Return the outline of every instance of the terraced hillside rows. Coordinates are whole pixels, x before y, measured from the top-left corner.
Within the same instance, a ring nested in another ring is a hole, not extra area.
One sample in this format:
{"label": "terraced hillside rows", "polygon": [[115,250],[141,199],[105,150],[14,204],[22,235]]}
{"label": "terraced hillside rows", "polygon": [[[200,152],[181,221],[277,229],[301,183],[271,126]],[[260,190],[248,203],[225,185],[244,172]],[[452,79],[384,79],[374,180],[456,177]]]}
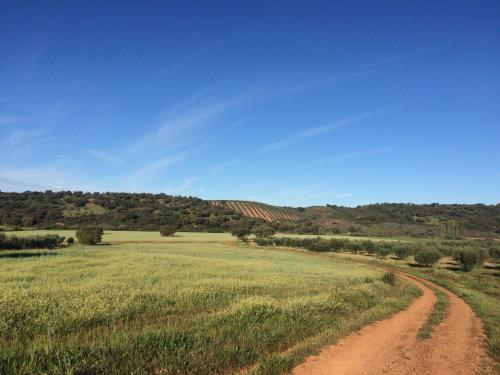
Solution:
{"label": "terraced hillside rows", "polygon": [[260,218],[270,222],[286,222],[299,220],[300,216],[297,209],[285,207],[280,207],[268,205],[261,203],[245,201],[231,201],[220,200],[216,201],[211,201],[211,205],[218,207],[226,207],[241,213],[245,216],[255,218]]}

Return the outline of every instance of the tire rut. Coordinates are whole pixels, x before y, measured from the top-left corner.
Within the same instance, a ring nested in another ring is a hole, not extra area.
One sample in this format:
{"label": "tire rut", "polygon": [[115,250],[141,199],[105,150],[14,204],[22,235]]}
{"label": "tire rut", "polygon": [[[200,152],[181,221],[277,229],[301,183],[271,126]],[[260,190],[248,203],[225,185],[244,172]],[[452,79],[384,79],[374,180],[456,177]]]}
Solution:
{"label": "tire rut", "polygon": [[[493,374],[492,362],[486,353],[486,339],[482,322],[465,302],[450,291],[430,282],[402,272],[396,272],[398,276],[411,282],[421,289],[423,294],[409,305],[406,310],[397,313],[387,319],[368,325],[340,340],[335,344],[325,349],[318,355],[309,357],[292,371],[292,375],[362,375],[393,374],[452,375]],[[437,298],[427,284],[446,293],[450,301],[448,313],[444,321],[435,327],[431,337],[425,340],[417,340],[417,333],[431,313]]]}

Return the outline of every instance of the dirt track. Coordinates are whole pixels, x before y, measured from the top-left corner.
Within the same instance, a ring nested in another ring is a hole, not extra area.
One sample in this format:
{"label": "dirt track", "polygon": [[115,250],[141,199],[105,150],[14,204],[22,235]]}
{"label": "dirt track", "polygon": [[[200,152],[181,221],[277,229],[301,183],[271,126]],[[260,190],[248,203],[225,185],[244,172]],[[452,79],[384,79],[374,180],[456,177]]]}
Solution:
{"label": "dirt track", "polygon": [[458,375],[492,373],[490,361],[485,351],[486,339],[481,322],[468,305],[454,294],[432,283],[424,282],[445,292],[451,300],[447,318],[435,329],[430,339],[417,341],[417,333],[432,311],[437,298],[421,279],[406,274],[398,273],[401,277],[412,282],[423,291],[423,295],[413,302],[407,310],[400,312],[385,320],[374,323],[342,339],[338,343],[327,348],[318,355],[307,358],[305,362],[293,370],[293,375],[320,375],[393,374]]}

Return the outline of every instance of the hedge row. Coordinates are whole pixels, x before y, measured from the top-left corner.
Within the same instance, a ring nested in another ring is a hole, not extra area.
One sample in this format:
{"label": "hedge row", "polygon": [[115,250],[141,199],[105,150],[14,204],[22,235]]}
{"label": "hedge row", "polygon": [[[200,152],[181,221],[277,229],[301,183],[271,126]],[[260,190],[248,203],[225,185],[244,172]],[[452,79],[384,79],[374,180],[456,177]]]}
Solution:
{"label": "hedge row", "polygon": [[51,249],[61,246],[66,237],[55,235],[51,235],[28,237],[7,236],[3,233],[0,233],[0,249],[11,250],[36,249],[46,248]]}

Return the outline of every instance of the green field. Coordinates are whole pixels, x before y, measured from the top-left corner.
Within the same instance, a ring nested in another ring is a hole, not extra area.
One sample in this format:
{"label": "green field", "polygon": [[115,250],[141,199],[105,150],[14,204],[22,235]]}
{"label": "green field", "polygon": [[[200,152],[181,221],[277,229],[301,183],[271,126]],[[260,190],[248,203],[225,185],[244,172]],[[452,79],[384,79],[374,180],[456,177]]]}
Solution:
{"label": "green field", "polygon": [[[49,374],[80,374],[103,373],[111,374],[180,373],[200,374],[245,372],[262,373],[283,373],[312,353],[356,328],[405,307],[420,292],[408,284],[392,286],[381,282],[381,272],[341,260],[301,251],[258,248],[239,244],[226,234],[181,233],[175,237],[163,238],[152,232],[105,232],[104,241],[111,244],[91,247],[78,245],[57,250],[0,251],[0,374],[44,373]],[[68,232],[57,231],[64,236],[73,235]],[[25,236],[35,233],[21,232]]]}
{"label": "green field", "polygon": [[[235,241],[235,238],[228,233],[216,233],[190,232],[186,233],[182,232],[177,232],[174,236],[168,237],[162,237],[158,231],[105,231],[102,240],[104,243],[109,242],[191,242],[214,242]],[[75,237],[75,230],[24,230],[22,231],[12,231],[6,232],[8,235],[29,236],[53,234],[68,237]]]}

